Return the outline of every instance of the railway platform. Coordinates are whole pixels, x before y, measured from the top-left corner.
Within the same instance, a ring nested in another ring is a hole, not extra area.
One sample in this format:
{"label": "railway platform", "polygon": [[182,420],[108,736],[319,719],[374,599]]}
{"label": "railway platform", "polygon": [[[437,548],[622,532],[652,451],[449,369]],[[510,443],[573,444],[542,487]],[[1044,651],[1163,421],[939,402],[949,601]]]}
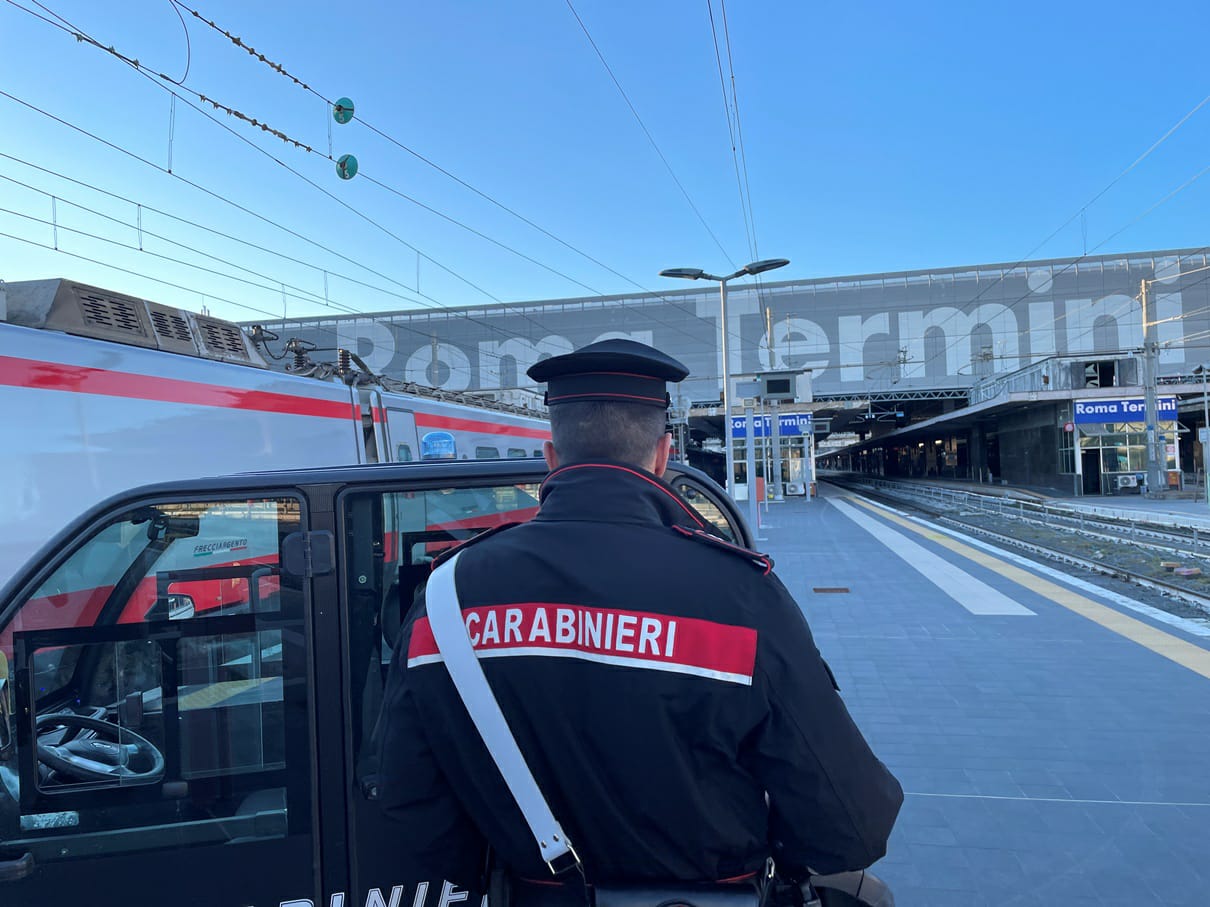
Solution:
{"label": "railway platform", "polygon": [[874,869],[892,885],[900,907],[1004,905],[1206,905],[1210,895],[1210,627],[1179,618],[970,537],[927,525],[847,491],[822,483],[819,497],[771,505],[763,522],[761,548],[774,556],[778,573],[803,607],[822,652],[836,672],[845,700],[873,747],[903,783],[907,798],[887,855]]}

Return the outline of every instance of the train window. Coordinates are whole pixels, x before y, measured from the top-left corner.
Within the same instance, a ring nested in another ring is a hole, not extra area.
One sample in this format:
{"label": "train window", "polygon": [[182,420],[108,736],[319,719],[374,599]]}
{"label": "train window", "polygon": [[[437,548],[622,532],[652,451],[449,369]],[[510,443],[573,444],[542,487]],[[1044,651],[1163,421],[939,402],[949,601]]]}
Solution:
{"label": "train window", "polygon": [[543,456],[542,450],[538,449],[532,450],[532,456],[536,458]]}
{"label": "train window", "polygon": [[397,449],[396,462],[413,462],[413,457],[410,445],[403,443],[397,444]]}
{"label": "train window", "polygon": [[309,829],[309,752],[303,727],[287,729],[289,714],[304,713],[308,707],[304,587],[279,569],[281,541],[301,528],[300,504],[292,498],[155,503],[126,511],[90,533],[30,596],[19,602],[0,629],[0,662],[14,665],[16,713],[32,715],[32,721],[3,729],[0,739],[16,741],[0,753],[0,847],[30,852],[37,865],[90,854],[117,854],[246,840],[284,838],[295,829]]}
{"label": "train window", "polygon": [[526,458],[527,454],[525,450],[521,448],[517,448],[509,447],[506,455],[510,458]]}
{"label": "train window", "polygon": [[475,459],[496,459],[500,458],[500,453],[498,447],[488,446],[477,446],[475,449]]}

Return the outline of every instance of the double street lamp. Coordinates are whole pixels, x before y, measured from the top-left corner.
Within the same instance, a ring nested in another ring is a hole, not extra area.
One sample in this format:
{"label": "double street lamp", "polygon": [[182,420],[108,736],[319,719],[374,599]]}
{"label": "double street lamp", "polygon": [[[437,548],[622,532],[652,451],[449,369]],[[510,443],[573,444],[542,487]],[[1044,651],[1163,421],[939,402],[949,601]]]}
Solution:
{"label": "double street lamp", "polygon": [[[659,276],[695,280],[703,279],[718,282],[720,287],[721,315],[721,342],[724,420],[724,441],[726,460],[726,489],[734,498],[734,451],[732,442],[730,368],[728,345],[727,299],[726,285],[728,281],[745,275],[754,275],[786,266],[790,263],[788,259],[766,259],[749,263],[728,276],[715,276],[700,269],[678,268],[660,270]],[[756,486],[753,476],[748,476],[749,495],[754,495]],[[749,444],[753,443],[753,439],[749,439]]]}

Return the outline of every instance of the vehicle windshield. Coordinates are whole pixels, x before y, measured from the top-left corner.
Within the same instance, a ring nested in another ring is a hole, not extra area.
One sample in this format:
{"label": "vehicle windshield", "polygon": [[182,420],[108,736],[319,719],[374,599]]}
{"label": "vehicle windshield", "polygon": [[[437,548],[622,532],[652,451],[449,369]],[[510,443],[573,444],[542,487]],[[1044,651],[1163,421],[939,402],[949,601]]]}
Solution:
{"label": "vehicle windshield", "polygon": [[[291,498],[182,500],[135,507],[97,526],[35,590],[11,604],[0,632],[0,653],[11,668],[3,710],[27,711],[33,715],[35,760],[22,760],[23,744],[6,719],[0,753],[0,846],[16,841],[44,859],[55,859],[54,830],[67,824],[84,832],[106,832],[104,848],[135,849],[160,845],[178,835],[220,840],[243,829],[242,820],[223,825],[251,802],[277,803],[286,762],[284,704],[289,695],[283,685],[286,635],[302,618],[303,589],[280,569],[282,543],[301,527],[299,502]],[[202,811],[164,804],[176,825],[157,840],[141,833],[148,819],[139,805],[148,794],[118,802],[90,799],[93,792],[117,789],[157,789],[168,778],[211,803]],[[274,806],[267,834],[280,834],[286,811]],[[244,778],[234,787],[222,788],[234,777]],[[208,831],[196,823],[214,820]],[[258,789],[260,800],[246,800]]]}
{"label": "vehicle windshield", "polygon": [[[15,634],[58,628],[115,625],[144,621],[237,613],[259,606],[275,592],[277,580],[265,569],[258,577],[254,569],[219,580],[205,574],[205,566],[234,558],[241,564],[275,562],[277,540],[283,505],[276,501],[248,503],[229,502],[173,504],[137,508],[106,523],[71,557],[61,564],[0,628],[0,649],[11,662]],[[66,646],[38,650],[33,657],[34,683],[41,699],[52,699],[70,684],[81,648]]]}

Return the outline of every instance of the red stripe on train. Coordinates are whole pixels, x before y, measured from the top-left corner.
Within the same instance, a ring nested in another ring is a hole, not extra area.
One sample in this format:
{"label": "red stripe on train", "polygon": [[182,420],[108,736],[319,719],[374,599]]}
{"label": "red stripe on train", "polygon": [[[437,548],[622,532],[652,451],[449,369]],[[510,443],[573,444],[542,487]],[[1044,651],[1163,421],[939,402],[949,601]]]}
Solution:
{"label": "red stripe on train", "polygon": [[455,430],[547,440],[551,438],[549,429],[543,429],[477,420],[468,418],[441,416],[417,411],[413,414],[417,428]]}
{"label": "red stripe on train", "polygon": [[323,418],[359,419],[358,409],[349,402],[322,400],[274,392],[227,387],[177,379],[106,370],[97,368],[0,356],[0,385],[23,386],[34,388],[181,404],[239,409]]}

